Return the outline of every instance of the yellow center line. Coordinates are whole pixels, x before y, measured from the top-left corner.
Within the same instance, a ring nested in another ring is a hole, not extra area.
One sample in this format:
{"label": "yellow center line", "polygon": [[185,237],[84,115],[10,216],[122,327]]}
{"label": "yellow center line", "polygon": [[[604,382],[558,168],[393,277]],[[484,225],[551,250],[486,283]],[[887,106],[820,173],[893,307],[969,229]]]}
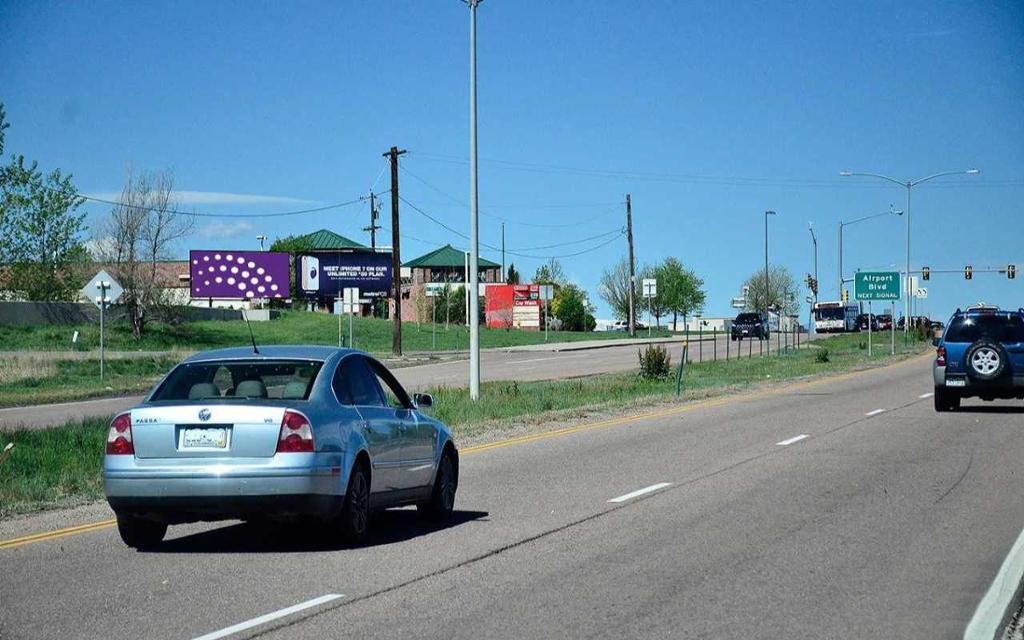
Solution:
{"label": "yellow center line", "polygon": [[[917,362],[930,354],[919,356],[880,367],[829,376],[805,382],[795,383],[769,389],[719,397],[689,403],[681,406],[638,414],[607,419],[540,433],[521,436],[495,442],[471,446],[460,450],[460,456],[469,455],[506,447],[593,430],[686,413],[695,410],[713,408],[733,403],[754,401],[824,384],[839,382],[885,369]],[[116,518],[0,541],[0,549],[8,549],[68,536],[105,529],[116,525]]]}

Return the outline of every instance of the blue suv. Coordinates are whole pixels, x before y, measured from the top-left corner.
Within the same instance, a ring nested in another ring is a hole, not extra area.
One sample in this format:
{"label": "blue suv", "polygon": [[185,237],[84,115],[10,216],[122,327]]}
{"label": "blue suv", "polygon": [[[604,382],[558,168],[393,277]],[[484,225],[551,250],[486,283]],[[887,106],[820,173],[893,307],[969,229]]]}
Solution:
{"label": "blue suv", "polygon": [[934,385],[934,403],[936,411],[951,411],[959,408],[963,397],[976,397],[989,401],[999,398],[1024,398],[1024,310],[1007,311],[992,307],[971,307],[966,311],[957,310],[950,320],[941,338],[935,338],[933,342],[938,349],[933,369]]}

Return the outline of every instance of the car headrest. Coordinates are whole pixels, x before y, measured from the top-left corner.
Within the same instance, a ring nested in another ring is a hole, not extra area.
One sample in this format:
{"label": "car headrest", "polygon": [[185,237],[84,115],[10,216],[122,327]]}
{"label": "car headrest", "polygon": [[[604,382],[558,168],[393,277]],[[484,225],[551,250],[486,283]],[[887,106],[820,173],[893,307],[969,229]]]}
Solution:
{"label": "car headrest", "polygon": [[282,395],[282,399],[304,399],[306,396],[307,383],[298,381],[294,381],[287,384],[284,389]]}
{"label": "car headrest", "polygon": [[242,397],[267,398],[267,391],[263,382],[259,380],[246,380],[239,383],[235,390],[235,396]]}
{"label": "car headrest", "polygon": [[209,397],[218,397],[221,395],[218,387],[212,383],[199,383],[192,385],[188,394],[188,400],[196,400]]}

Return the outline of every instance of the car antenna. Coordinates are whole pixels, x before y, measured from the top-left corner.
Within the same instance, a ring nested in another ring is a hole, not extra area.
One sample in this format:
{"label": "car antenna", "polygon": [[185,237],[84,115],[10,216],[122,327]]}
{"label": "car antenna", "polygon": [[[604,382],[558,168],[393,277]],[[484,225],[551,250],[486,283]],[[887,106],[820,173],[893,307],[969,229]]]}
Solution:
{"label": "car antenna", "polygon": [[244,308],[241,310],[243,318],[246,324],[249,331],[254,353],[255,354],[259,355],[260,353],[256,344],[255,338]]}

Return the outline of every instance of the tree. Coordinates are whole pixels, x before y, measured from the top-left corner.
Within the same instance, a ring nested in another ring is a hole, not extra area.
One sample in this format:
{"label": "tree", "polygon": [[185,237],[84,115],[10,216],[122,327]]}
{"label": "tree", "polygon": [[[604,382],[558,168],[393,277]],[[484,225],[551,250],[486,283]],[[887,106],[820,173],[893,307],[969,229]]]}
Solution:
{"label": "tree", "polygon": [[535,272],[533,280],[534,284],[551,284],[557,287],[566,284],[568,281],[561,264],[556,258],[552,258],[549,263],[541,265]]}
{"label": "tree", "polygon": [[514,263],[510,263],[505,281],[507,285],[508,284],[516,285],[520,284],[520,276],[519,272],[515,268]]}
{"label": "tree", "polygon": [[679,260],[673,257],[667,257],[660,267],[659,294],[664,290],[664,306],[667,312],[673,313],[673,328],[677,324],[678,316],[682,314],[685,324],[687,316],[702,310],[706,301],[706,294],[703,290],[704,281],[692,271],[685,268]]}
{"label": "tree", "polygon": [[623,320],[628,319],[629,313],[629,297],[630,283],[629,264],[627,259],[624,257],[610,269],[604,269],[598,284],[598,294],[609,306],[616,319]]}
{"label": "tree", "polygon": [[[0,168],[0,250],[0,262],[8,265],[8,278],[5,288],[31,300],[49,301],[74,299],[84,280],[80,264],[88,257],[81,241],[85,215],[75,212],[83,202],[69,175],[63,175],[58,168],[44,176],[35,161],[27,164],[23,155],[11,157],[10,163]],[[4,109],[0,103],[0,156],[4,150],[4,132],[9,126]]]}
{"label": "tree", "polygon": [[[771,265],[768,272],[768,305],[770,309],[777,312],[781,310],[783,315],[796,315],[800,309],[796,298],[799,292],[796,282],[791,273],[782,265]],[[747,288],[746,301],[746,309],[750,311],[763,311],[765,307],[765,269],[760,269],[746,279],[743,286]]]}
{"label": "tree", "polygon": [[175,320],[171,307],[173,302],[166,294],[164,284],[158,280],[158,261],[170,259],[177,243],[193,230],[193,218],[176,212],[173,188],[174,180],[170,172],[144,173],[137,175],[129,173],[119,201],[101,227],[102,237],[97,241],[99,258],[110,265],[114,276],[123,287],[122,302],[127,309],[134,336],[138,339],[142,334],[151,314],[163,320]]}
{"label": "tree", "polygon": [[657,327],[660,327],[660,318],[666,315],[668,311],[667,306],[667,298],[664,286],[664,270],[663,265],[650,266],[646,264],[640,271],[638,278],[641,282],[645,279],[653,279],[657,282],[656,293],[655,297],[647,298],[641,297],[638,301],[638,306],[646,311],[655,318]]}
{"label": "tree", "polygon": [[292,260],[296,254],[311,250],[311,246],[307,236],[302,236],[288,235],[274,240],[270,247],[270,251],[277,252],[286,252],[292,254]]}
{"label": "tree", "polygon": [[590,331],[596,325],[596,321],[593,317],[593,309],[588,300],[585,292],[576,285],[571,283],[567,283],[560,287],[551,303],[551,314],[560,321],[562,330],[573,331]]}

